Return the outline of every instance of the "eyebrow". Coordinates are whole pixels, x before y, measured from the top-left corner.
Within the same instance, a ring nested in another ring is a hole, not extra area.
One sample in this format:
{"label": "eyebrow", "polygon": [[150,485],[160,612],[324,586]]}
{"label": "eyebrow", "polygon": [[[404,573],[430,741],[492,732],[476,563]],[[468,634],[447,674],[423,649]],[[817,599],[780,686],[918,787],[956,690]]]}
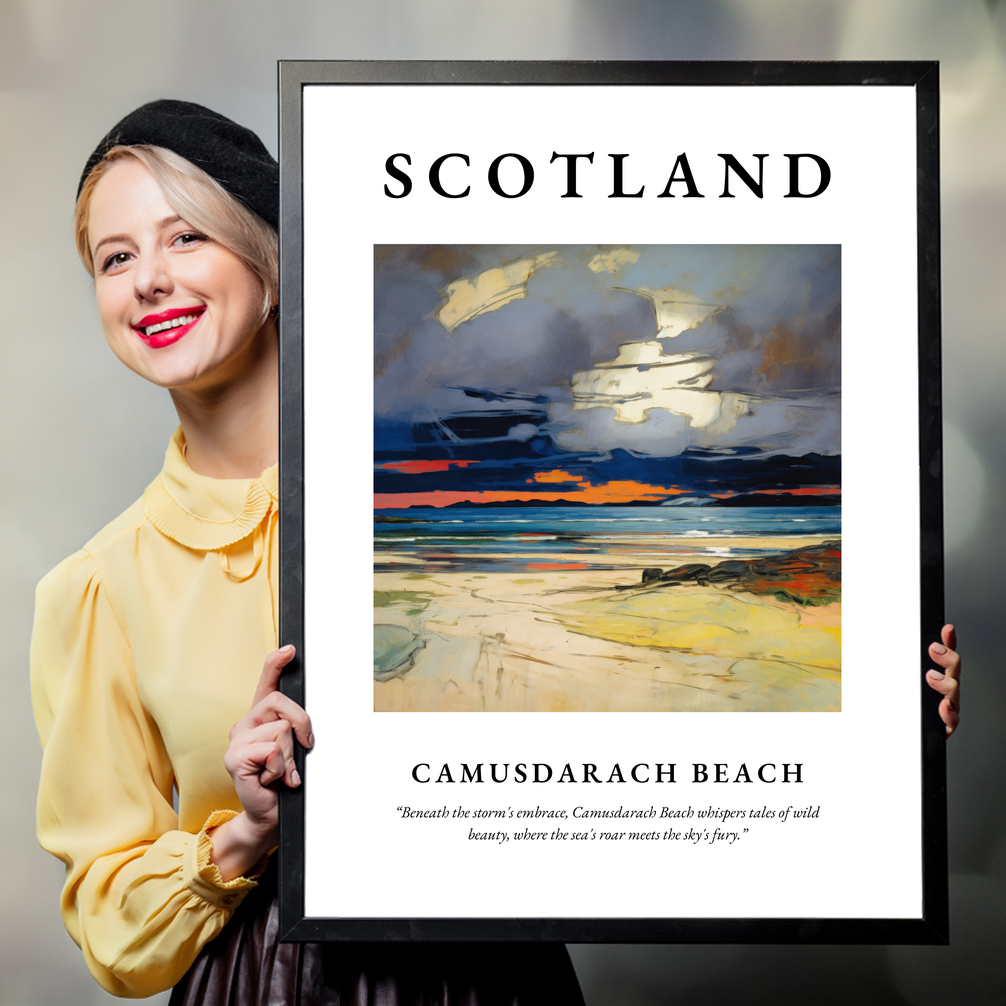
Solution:
{"label": "eyebrow", "polygon": [[[126,234],[113,234],[102,238],[94,247],[92,251],[92,257],[96,257],[98,251],[104,244],[118,242],[132,242],[132,238]],[[175,214],[158,221],[155,225],[156,229],[160,230],[170,226],[175,223],[181,222],[183,218],[179,215]]]}

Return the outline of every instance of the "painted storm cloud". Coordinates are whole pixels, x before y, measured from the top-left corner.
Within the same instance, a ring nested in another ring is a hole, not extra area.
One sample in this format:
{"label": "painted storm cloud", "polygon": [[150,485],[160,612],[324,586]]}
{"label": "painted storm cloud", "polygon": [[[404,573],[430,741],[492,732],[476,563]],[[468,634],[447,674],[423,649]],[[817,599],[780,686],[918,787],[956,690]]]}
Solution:
{"label": "painted storm cloud", "polygon": [[839,246],[741,246],[385,245],[374,250],[375,709],[388,711],[835,710],[840,709],[841,509],[841,259]]}

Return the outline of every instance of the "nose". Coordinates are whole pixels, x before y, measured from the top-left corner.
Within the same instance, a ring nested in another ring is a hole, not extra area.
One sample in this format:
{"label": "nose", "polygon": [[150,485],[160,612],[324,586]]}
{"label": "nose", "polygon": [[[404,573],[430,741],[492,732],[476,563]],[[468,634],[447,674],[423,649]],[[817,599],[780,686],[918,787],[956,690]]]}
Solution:
{"label": "nose", "polygon": [[133,273],[135,294],[138,301],[154,302],[173,293],[173,284],[167,258],[159,249],[151,249],[145,254],[140,255]]}

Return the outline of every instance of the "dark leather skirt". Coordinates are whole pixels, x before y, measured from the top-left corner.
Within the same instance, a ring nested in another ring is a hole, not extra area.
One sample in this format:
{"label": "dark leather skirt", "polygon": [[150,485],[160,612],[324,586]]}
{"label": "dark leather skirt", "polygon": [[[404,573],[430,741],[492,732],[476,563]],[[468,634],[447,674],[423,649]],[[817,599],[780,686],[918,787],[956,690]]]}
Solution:
{"label": "dark leather skirt", "polygon": [[205,946],[184,979],[173,990],[169,1006],[583,1006],[583,998],[568,954],[563,944],[481,943],[468,944],[362,943],[295,944],[278,942],[278,908],[271,869],[259,887],[248,895],[220,936]]}

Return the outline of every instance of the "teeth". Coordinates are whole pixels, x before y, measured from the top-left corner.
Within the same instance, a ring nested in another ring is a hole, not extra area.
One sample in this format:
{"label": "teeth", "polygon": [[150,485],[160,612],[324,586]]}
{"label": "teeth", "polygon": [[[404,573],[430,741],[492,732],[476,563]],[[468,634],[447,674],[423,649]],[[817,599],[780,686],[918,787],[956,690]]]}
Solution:
{"label": "teeth", "polygon": [[145,337],[149,337],[159,332],[178,327],[188,324],[196,320],[199,314],[191,314],[172,319],[143,329]]}

